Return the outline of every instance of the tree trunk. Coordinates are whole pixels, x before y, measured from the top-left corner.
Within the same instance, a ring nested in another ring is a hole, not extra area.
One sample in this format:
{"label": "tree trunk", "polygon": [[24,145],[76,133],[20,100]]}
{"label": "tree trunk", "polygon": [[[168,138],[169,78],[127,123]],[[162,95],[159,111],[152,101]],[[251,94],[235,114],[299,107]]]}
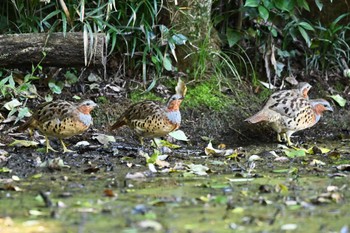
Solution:
{"label": "tree trunk", "polygon": [[106,57],[105,54],[105,34],[94,34],[93,39],[88,37],[87,49],[84,50],[84,41],[82,33],[67,33],[65,37],[62,33],[53,33],[49,34],[45,33],[32,33],[30,34],[18,34],[0,35],[0,67],[6,67],[10,68],[14,67],[29,66],[40,64],[41,65],[57,67],[80,67],[93,65],[94,66],[105,66]]}
{"label": "tree trunk", "polygon": [[184,72],[189,71],[194,71],[194,73],[199,73],[193,70],[199,69],[203,69],[203,71],[208,72],[212,66],[213,62],[216,62],[211,53],[211,52],[220,50],[220,40],[211,22],[212,0],[185,0],[181,1],[175,0],[167,0],[166,4],[169,11],[170,25],[176,29],[176,31],[188,37],[191,43],[184,46],[177,47],[176,53],[178,58],[178,64],[179,70]]}

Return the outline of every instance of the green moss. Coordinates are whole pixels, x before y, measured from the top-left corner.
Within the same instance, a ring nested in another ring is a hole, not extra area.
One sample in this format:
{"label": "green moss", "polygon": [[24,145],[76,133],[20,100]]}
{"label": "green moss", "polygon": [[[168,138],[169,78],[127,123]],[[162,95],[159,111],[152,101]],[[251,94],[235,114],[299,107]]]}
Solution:
{"label": "green moss", "polygon": [[[188,90],[187,89],[187,94],[183,103],[183,107],[194,108],[203,107],[207,107],[213,110],[218,111],[222,110],[227,106],[234,103],[234,100],[227,96],[221,93],[217,84],[216,80],[212,80],[204,81],[196,84],[187,86]],[[133,103],[138,102],[144,100],[154,100],[162,102],[166,102],[166,101],[152,92],[144,92],[136,90],[130,93],[130,98]]]}
{"label": "green moss", "polygon": [[144,100],[150,100],[163,101],[163,99],[155,94],[151,92],[145,92],[137,91],[137,90],[130,93],[130,98],[133,103],[135,103]]}
{"label": "green moss", "polygon": [[338,81],[334,84],[334,87],[333,87],[336,91],[341,92],[345,89],[344,85]]}
{"label": "green moss", "polygon": [[196,108],[201,106],[205,106],[213,110],[219,111],[222,110],[229,105],[233,103],[233,99],[231,99],[225,95],[221,93],[217,84],[216,80],[210,81],[211,80],[198,83],[194,86],[189,86],[188,89],[184,105],[190,108]]}
{"label": "green moss", "polygon": [[96,100],[98,104],[106,104],[110,101],[104,96],[101,96],[96,99]]}

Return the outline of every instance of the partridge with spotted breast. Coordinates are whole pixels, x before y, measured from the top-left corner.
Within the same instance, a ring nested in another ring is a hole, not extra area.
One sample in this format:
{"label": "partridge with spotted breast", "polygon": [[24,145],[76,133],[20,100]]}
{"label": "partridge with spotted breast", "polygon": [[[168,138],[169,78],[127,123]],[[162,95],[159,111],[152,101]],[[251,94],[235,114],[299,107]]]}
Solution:
{"label": "partridge with spotted breast", "polygon": [[315,125],[320,119],[324,111],[333,111],[333,108],[331,107],[329,102],[323,99],[318,99],[308,100],[302,97],[295,98],[285,98],[280,102],[268,108],[264,109],[259,114],[259,118],[251,119],[249,118],[245,121],[249,121],[251,123],[263,122],[267,122],[277,133],[279,135],[278,139],[281,139],[281,135],[285,139],[288,145],[293,145],[290,138],[293,133],[309,128]]}
{"label": "partridge with spotted breast", "polygon": [[166,105],[153,101],[146,100],[132,105],[122,114],[110,128],[111,131],[119,128],[126,125],[134,131],[138,136],[142,146],[143,144],[143,138],[153,138],[165,136],[169,133],[174,131],[179,128],[181,123],[181,119],[180,106],[185,96],[187,89],[185,83],[180,79],[175,89],[177,94],[172,95],[168,101]]}
{"label": "partridge with spotted breast", "polygon": [[67,148],[63,141],[64,138],[68,138],[76,135],[81,134],[87,130],[93,123],[92,117],[89,113],[98,105],[91,100],[85,100],[78,104],[76,104],[66,101],[60,100],[58,101],[50,102],[42,104],[37,108],[29,119],[22,125],[18,129],[18,131],[23,131],[27,129],[38,129],[41,133],[45,135],[46,143],[46,153],[50,150],[56,152],[50,145],[49,138],[53,137],[59,139],[61,143],[63,148],[63,152],[73,152]]}
{"label": "partridge with spotted breast", "polygon": [[[298,104],[301,101],[291,102],[290,100],[298,98],[309,100],[308,93],[312,86],[306,82],[300,82],[294,89],[288,90],[281,90],[276,92],[272,94],[266,102],[263,108],[259,112],[248,118],[244,120],[252,124],[264,121],[265,122],[274,122],[274,118],[275,119],[279,117],[279,112],[284,111],[287,115],[288,111],[292,112],[296,111],[297,106],[294,106],[294,103]],[[286,140],[287,138],[285,133],[277,133],[277,141],[282,142],[282,136]]]}
{"label": "partridge with spotted breast", "polygon": [[314,99],[309,101],[302,98],[298,98],[290,100],[290,104],[298,106],[293,112],[286,113],[285,111],[280,112],[279,111],[280,115],[277,120],[271,123],[272,128],[279,134],[282,134],[287,142],[287,145],[293,145],[290,139],[293,133],[309,128],[313,126],[318,123],[322,116],[324,111],[333,111],[333,108],[331,107],[329,102],[323,99]]}

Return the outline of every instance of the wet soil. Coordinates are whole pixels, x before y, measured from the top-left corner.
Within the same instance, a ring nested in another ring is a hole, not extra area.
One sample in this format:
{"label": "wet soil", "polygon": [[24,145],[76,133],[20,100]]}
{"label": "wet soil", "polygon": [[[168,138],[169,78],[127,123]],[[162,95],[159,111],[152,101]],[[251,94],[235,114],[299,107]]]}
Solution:
{"label": "wet soil", "polygon": [[[109,102],[101,105],[94,113],[95,125],[84,134],[65,140],[74,153],[44,153],[40,150],[45,146],[31,147],[7,147],[14,139],[28,139],[28,133],[17,134],[10,123],[1,124],[0,149],[7,152],[0,160],[0,232],[184,232],[278,232],[290,230],[297,232],[336,232],[346,229],[349,217],[349,177],[350,173],[349,104],[344,108],[335,107],[335,112],[326,114],[317,126],[296,134],[292,140],[299,146],[307,149],[316,146],[313,154],[297,157],[287,157],[284,149],[275,142],[275,132],[263,125],[247,125],[242,120],[258,109],[261,104],[253,95],[241,97],[237,105],[218,113],[204,107],[199,109],[187,109],[185,101],[182,112],[183,120],[181,128],[189,137],[190,142],[172,141],[182,148],[165,151],[167,166],[155,166],[157,173],[152,169],[140,151],[153,155],[154,149],[148,140],[143,148],[127,127],[114,132],[107,132],[106,128],[130,103],[124,92],[108,97]],[[204,151],[210,138],[215,148],[222,144],[234,151],[229,155],[206,155]],[[96,132],[115,136],[116,142],[103,145],[93,138]],[[76,143],[84,140],[88,141],[90,146],[74,147]],[[100,95],[95,93],[90,93],[83,97],[95,99]],[[62,150],[59,142],[52,140],[53,147]],[[53,159],[57,159],[48,166],[42,164]],[[322,152],[320,148],[328,148],[329,152]],[[34,140],[44,139],[36,134]],[[36,105],[34,101],[29,103],[30,107]],[[192,164],[200,166],[195,169]]]}

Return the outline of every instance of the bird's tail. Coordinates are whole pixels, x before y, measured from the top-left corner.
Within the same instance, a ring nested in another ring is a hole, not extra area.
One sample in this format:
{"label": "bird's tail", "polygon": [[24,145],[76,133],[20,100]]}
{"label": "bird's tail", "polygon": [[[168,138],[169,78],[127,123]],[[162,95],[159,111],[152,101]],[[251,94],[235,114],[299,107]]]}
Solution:
{"label": "bird's tail", "polygon": [[33,119],[30,119],[24,123],[17,128],[18,133],[19,132],[22,132],[28,129],[28,128],[32,128],[33,123]]}
{"label": "bird's tail", "polygon": [[124,119],[119,119],[121,120],[117,120],[116,124],[115,122],[111,127],[110,125],[109,131],[112,131],[121,127],[125,125],[126,125],[126,123]]}
{"label": "bird's tail", "polygon": [[259,111],[259,112],[252,116],[244,120],[245,121],[250,123],[253,124],[264,121],[267,121],[268,120],[265,114],[261,111]]}

